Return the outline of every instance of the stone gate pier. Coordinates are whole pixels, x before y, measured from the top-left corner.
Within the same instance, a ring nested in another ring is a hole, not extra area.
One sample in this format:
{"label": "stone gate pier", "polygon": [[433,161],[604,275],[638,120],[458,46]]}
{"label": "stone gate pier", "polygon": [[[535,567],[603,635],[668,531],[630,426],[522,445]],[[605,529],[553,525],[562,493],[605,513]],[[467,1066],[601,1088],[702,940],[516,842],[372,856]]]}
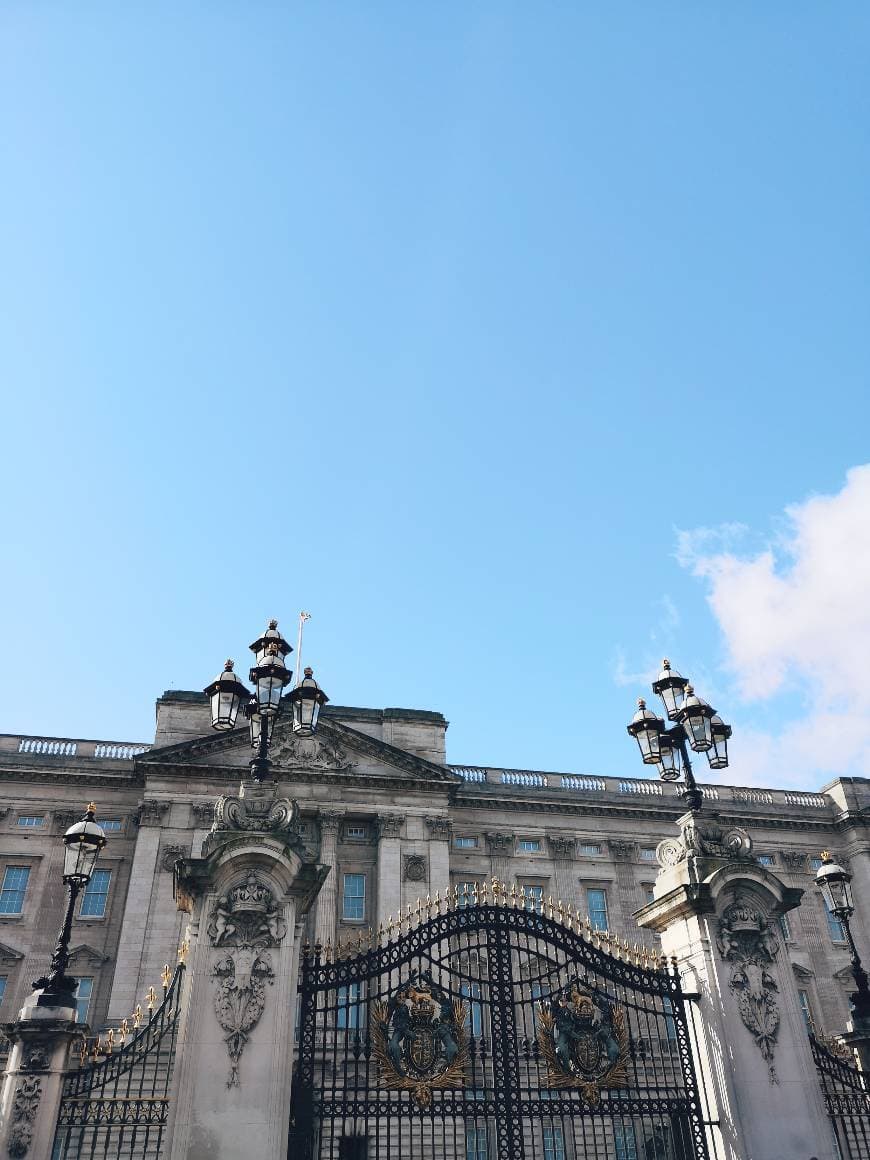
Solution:
{"label": "stone gate pier", "polygon": [[789,887],[750,857],[751,842],[746,832],[735,828],[724,830],[714,821],[688,813],[679,820],[681,838],[662,841],[657,850],[662,869],[654,886],[653,901],[636,914],[639,925],[660,934],[664,953],[677,961],[687,992],[697,992],[697,1012],[693,1022],[697,1063],[711,1106],[705,1110],[720,1154],[730,1160],[838,1160],[790,965],[781,938],[778,917],[799,905],[803,891]]}

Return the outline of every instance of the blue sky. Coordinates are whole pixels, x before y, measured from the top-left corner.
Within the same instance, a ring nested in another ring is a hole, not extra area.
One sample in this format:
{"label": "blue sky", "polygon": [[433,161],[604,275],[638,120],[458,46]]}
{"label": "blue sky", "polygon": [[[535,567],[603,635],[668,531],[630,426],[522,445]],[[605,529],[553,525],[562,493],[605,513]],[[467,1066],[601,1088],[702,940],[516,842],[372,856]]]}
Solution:
{"label": "blue sky", "polygon": [[817,786],[835,773],[870,773],[870,705],[841,663],[844,649],[870,650],[867,475],[868,447],[868,7],[863,4],[629,4],[151,3],[7,3],[0,14],[4,179],[0,186],[0,370],[4,392],[1,729],[13,733],[148,740],[162,689],[203,687],[229,654],[246,667],[246,646],[274,614],[291,635],[298,610],[312,611],[305,653],[335,703],[437,708],[449,718],[452,761],[618,774],[643,773],[623,728],[650,670],[666,650],[735,725],[729,780]]}

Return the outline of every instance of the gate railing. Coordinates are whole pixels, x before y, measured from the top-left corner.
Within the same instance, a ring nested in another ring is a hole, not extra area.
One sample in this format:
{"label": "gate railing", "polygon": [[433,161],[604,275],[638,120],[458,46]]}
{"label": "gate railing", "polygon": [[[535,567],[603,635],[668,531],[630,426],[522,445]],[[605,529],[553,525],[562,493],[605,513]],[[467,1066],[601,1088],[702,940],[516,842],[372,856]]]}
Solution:
{"label": "gate railing", "polygon": [[160,1156],[168,1118],[169,1092],[184,972],[183,949],[174,974],[166,965],[163,976],[164,997],[158,1007],[153,986],[146,997],[146,1012],[139,1005],[129,1020],[94,1040],[81,1039],[77,1066],[64,1079],[52,1160],[90,1160],[97,1157],[124,1160],[156,1160]]}
{"label": "gate railing", "polygon": [[870,1088],[863,1073],[846,1058],[835,1051],[816,1034],[810,1033],[810,1044],[826,1107],[841,1160],[870,1160]]}
{"label": "gate railing", "polygon": [[490,891],[425,901],[385,927],[338,946],[304,947],[300,973],[299,1046],[292,1111],[291,1154],[299,1160],[346,1160],[367,1155],[375,1160],[458,1160],[462,1157],[539,1160],[588,1155],[601,1160],[708,1160],[710,1122],[695,1070],[687,1005],[676,964],[596,930],[567,907],[524,897],[496,882]]}

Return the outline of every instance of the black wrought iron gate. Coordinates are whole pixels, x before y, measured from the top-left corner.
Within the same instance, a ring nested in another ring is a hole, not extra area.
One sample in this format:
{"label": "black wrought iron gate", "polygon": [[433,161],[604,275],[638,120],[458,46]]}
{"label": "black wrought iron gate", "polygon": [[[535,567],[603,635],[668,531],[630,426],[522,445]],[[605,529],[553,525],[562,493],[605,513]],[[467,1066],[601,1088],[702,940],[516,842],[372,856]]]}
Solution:
{"label": "black wrought iron gate", "polygon": [[648,966],[639,953],[617,956],[602,948],[605,937],[553,912],[541,913],[496,890],[496,896],[477,905],[424,908],[419,926],[408,920],[391,941],[336,958],[318,949],[304,954],[300,976],[300,1024],[290,1154],[293,1160],[567,1160],[708,1160],[706,1129],[690,1047],[686,1003],[676,971],[664,965]]}

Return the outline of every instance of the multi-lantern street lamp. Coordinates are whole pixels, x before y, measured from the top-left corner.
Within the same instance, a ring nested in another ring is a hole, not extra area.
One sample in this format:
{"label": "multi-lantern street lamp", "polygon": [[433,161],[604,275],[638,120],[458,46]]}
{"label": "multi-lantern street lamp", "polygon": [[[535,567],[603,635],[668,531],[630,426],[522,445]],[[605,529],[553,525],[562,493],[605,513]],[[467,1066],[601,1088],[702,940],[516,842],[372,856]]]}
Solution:
{"label": "multi-lantern street lamp", "polygon": [[90,881],[100,852],[106,844],[105,834],[95,820],[96,804],[90,803],[83,818],[68,829],[63,835],[64,851],[63,880],[68,890],[67,909],[52,958],[48,975],[34,981],[34,988],[42,991],[36,1005],[74,1007],[78,980],[65,974],[69,963],[69,948],[75,903],[80,891]]}
{"label": "multi-lantern street lamp", "polygon": [[[291,683],[292,675],[284,660],[293,649],[277,629],[277,621],[272,619],[265,633],[249,646],[256,660],[248,676],[254,686],[253,694],[234,672],[233,661],[227,660],[223,671],[204,691],[210,699],[212,727],[220,731],[232,730],[243,707],[249,723],[251,744],[254,754],[250,766],[252,780],[259,782],[269,780],[272,763],[268,756],[275,721],[283,708],[285,687]],[[306,666],[303,678],[286,698],[292,708],[292,729],[297,736],[310,737],[316,732],[320,709],[328,699],[313,678],[313,670]]]}
{"label": "multi-lantern street lamp", "polygon": [[690,682],[670,666],[666,658],[661,672],[652,685],[652,690],[662,701],[669,721],[675,723],[668,729],[664,720],[649,709],[643,699],[638,700],[638,711],[626,729],[637,741],[644,764],[657,766],[659,778],[667,782],[677,782],[684,776],[685,788],[682,797],[692,812],[701,810],[703,796],[694,778],[688,750],[706,753],[710,768],[717,770],[728,767],[727,743],[732,730],[708,703],[697,696]]}
{"label": "multi-lantern street lamp", "polygon": [[870,990],[867,973],[864,969],[851,932],[849,921],[855,910],[851,883],[852,875],[836,862],[828,851],[822,851],[822,864],[816,872],[816,882],[820,888],[829,912],[842,923],[850,953],[852,974],[857,990],[849,997],[853,1014],[864,1019],[870,1017]]}

